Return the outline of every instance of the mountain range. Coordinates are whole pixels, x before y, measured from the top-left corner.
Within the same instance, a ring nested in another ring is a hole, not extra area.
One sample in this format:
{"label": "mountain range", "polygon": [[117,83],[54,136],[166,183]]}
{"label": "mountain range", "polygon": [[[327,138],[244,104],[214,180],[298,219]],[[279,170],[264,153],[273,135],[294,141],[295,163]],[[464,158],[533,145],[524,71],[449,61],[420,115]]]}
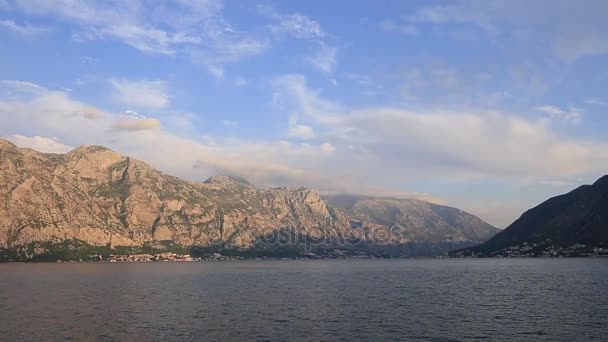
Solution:
{"label": "mountain range", "polygon": [[215,251],[237,253],[254,252],[258,255],[273,254],[277,249],[297,253],[311,252],[364,253],[409,256],[446,254],[448,250],[470,246],[484,242],[500,230],[461,210],[417,200],[364,197],[346,195],[321,197],[318,192],[301,187],[258,188],[237,177],[214,176],[202,182],[184,180],[156,170],[145,163],[100,146],[81,146],[65,154],[50,154],[18,147],[6,140],[0,140],[0,260],[38,260],[123,251],[186,250],[204,253]]}
{"label": "mountain range", "polygon": [[451,256],[474,256],[481,257],[504,256],[574,256],[603,255],[608,254],[608,175],[601,178],[591,185],[583,185],[568,193],[552,198],[529,210],[508,227],[483,244],[469,248],[451,252]]}

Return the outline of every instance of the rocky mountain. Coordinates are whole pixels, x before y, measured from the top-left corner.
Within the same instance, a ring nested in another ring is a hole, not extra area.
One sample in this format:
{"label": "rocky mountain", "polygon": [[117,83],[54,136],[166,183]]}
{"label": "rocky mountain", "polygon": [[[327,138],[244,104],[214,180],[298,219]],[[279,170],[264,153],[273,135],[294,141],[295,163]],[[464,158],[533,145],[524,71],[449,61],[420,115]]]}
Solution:
{"label": "rocky mountain", "polygon": [[455,248],[476,244],[486,241],[501,230],[494,227],[475,216],[458,209],[413,199],[405,199],[385,198],[345,195],[325,196],[329,204],[343,210],[351,220],[351,224],[365,225],[370,231],[389,228],[392,235],[397,245],[407,246],[408,243],[417,243],[418,254],[434,255],[444,253]]}
{"label": "rocky mountain", "polygon": [[566,194],[549,199],[536,207],[527,211],[511,225],[488,241],[481,245],[453,252],[452,256],[536,256],[540,255],[551,256],[567,256],[608,254],[608,176],[604,176],[591,185],[584,185]]}
{"label": "rocky mountain", "polygon": [[[163,173],[142,162],[100,146],[82,146],[66,154],[47,154],[17,147],[8,141],[0,140],[0,250],[0,258],[19,257],[33,258],[50,253],[55,249],[93,251],[110,251],[122,248],[143,249],[190,248],[194,246],[226,246],[238,250],[265,248],[262,244],[281,242],[291,247],[302,242],[332,249],[346,244],[350,250],[359,250],[358,243],[396,222],[399,227],[389,240],[390,244],[440,243],[473,244],[489,236],[493,228],[470,215],[458,210],[418,201],[400,201],[401,213],[377,211],[376,207],[361,202],[351,217],[343,210],[327,204],[317,192],[300,187],[259,189],[241,179],[217,175],[203,182],[186,181]],[[417,254],[415,250],[406,250],[405,254]],[[370,221],[369,227],[363,226],[362,221]],[[431,253],[446,252],[442,248]]]}

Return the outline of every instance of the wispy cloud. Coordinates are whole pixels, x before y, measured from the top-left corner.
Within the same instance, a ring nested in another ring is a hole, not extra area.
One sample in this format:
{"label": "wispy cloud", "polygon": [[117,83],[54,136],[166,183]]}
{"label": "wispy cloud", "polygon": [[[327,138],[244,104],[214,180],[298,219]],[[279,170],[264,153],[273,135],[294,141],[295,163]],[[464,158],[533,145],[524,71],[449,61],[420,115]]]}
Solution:
{"label": "wispy cloud", "polygon": [[[186,44],[199,44],[202,38],[192,33],[186,26],[178,25],[168,19],[179,13],[188,18],[200,14],[202,18],[206,18],[206,14],[216,10],[216,6],[207,6],[202,13],[194,11],[192,6],[185,3],[181,5],[164,8],[173,10],[167,12],[165,16],[154,16],[145,3],[133,1],[128,2],[116,1],[105,2],[97,1],[83,1],[77,2],[67,1],[51,2],[36,0],[21,0],[17,2],[19,8],[27,13],[44,16],[55,16],[74,23],[80,26],[80,30],[76,31],[74,37],[80,40],[110,38],[119,40],[145,53],[160,54],[174,54],[178,46]],[[156,5],[162,7],[162,2]]]}
{"label": "wispy cloud", "polygon": [[336,64],[337,60],[337,49],[326,45],[325,44],[321,44],[316,54],[312,56],[307,58],[307,62],[317,69],[326,73],[332,73]]}
{"label": "wispy cloud", "polygon": [[141,81],[143,80],[134,81],[119,79],[110,81],[114,89],[114,97],[116,101],[128,107],[132,107],[150,109],[159,109],[166,108],[170,103],[170,99],[166,87],[166,82],[158,80],[150,81]]}
{"label": "wispy cloud", "polygon": [[403,22],[396,27],[404,28],[409,27],[417,30],[424,25],[447,25],[464,26],[469,25],[479,29],[493,38],[502,36],[525,43],[529,46],[539,46],[550,51],[561,60],[567,62],[573,62],[583,57],[603,55],[608,53],[608,24],[605,19],[605,14],[608,9],[608,4],[602,0],[590,0],[578,5],[566,0],[540,0],[532,2],[518,1],[481,1],[461,0],[442,5],[436,5],[428,6],[418,10],[414,15],[407,16]]}
{"label": "wispy cloud", "polygon": [[247,85],[248,83],[247,79],[246,79],[243,77],[238,77],[234,80],[234,84],[238,87],[242,87]]}
{"label": "wispy cloud", "polygon": [[272,19],[274,23],[270,25],[270,31],[279,36],[286,36],[301,40],[305,40],[310,41],[315,49],[315,53],[311,56],[305,57],[305,62],[320,71],[328,74],[332,73],[337,62],[337,57],[338,49],[329,45],[326,41],[326,35],[320,24],[316,21],[300,13],[293,13],[287,14],[281,13],[271,6],[263,5],[258,5],[258,11],[262,14]]}
{"label": "wispy cloud", "polygon": [[591,105],[604,106],[608,106],[608,102],[596,99],[589,99],[585,101],[585,103]]}
{"label": "wispy cloud", "polygon": [[287,74],[275,78],[272,82],[273,90],[273,100],[274,104],[283,109],[293,111],[297,109],[298,113],[306,116],[315,118],[316,120],[323,121],[323,117],[319,114],[334,114],[341,111],[341,106],[334,102],[322,97],[320,90],[310,88],[308,84],[307,79],[304,75],[298,74]]}
{"label": "wispy cloud", "polygon": [[553,120],[562,120],[569,123],[574,124],[579,124],[582,120],[583,115],[581,110],[572,106],[565,110],[558,107],[549,105],[542,106],[536,107],[536,110],[540,111],[548,115],[549,118]]}
{"label": "wispy cloud", "polygon": [[210,42],[210,46],[206,48],[192,50],[191,54],[193,62],[204,65],[213,76],[219,79],[224,78],[224,69],[225,65],[237,62],[245,58],[259,55],[270,47],[270,43],[267,41],[240,35],[232,32],[228,34],[216,37]]}
{"label": "wispy cloud", "polygon": [[7,99],[11,99],[15,100],[20,98],[34,95],[38,95],[42,93],[46,92],[46,89],[37,84],[34,83],[16,80],[0,80],[0,96],[3,96],[5,100]]}
{"label": "wispy cloud", "polygon": [[263,14],[273,19],[276,22],[269,27],[271,31],[278,34],[287,34],[298,39],[320,39],[324,37],[325,33],[319,24],[315,21],[300,13],[282,14],[270,6],[264,5],[258,5],[258,11]]}
{"label": "wispy cloud", "polygon": [[222,2],[218,0],[186,1],[160,1],[152,3],[141,1],[120,1],[116,0],[104,1],[93,0],[76,2],[70,1],[51,2],[39,0],[18,0],[17,8],[29,14],[44,16],[53,16],[72,23],[78,27],[71,36],[78,41],[109,39],[117,40],[147,54],[173,55],[181,53],[191,56],[194,62],[204,65],[211,74],[221,79],[224,74],[224,65],[236,62],[244,58],[260,54],[268,48],[268,42],[240,31],[229,25],[222,15]]}
{"label": "wispy cloud", "polygon": [[19,24],[12,20],[0,20],[0,27],[5,28],[22,35],[28,36],[37,35],[43,33],[49,32],[49,29],[45,27],[32,25],[27,23]]}
{"label": "wispy cloud", "polygon": [[230,120],[223,120],[222,122],[224,126],[228,127],[229,128],[237,128],[239,126],[239,122],[238,121]]}
{"label": "wispy cloud", "polygon": [[387,32],[404,34],[409,35],[414,35],[419,32],[415,25],[410,23],[398,23],[392,20],[387,19],[380,23],[380,27],[383,31]]}

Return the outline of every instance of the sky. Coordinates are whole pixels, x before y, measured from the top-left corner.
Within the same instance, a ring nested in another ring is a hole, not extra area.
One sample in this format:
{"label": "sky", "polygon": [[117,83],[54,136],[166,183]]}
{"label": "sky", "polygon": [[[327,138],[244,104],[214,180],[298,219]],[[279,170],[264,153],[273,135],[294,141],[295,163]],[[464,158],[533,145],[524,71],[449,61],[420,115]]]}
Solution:
{"label": "sky", "polygon": [[218,174],[242,176],[258,186],[302,185],[327,193],[347,193],[422,199],[464,209],[503,229],[530,207],[608,174],[608,1],[515,0],[505,1],[346,1],[228,1],[0,0],[0,137],[45,152],[64,153],[80,145],[100,144],[144,161],[164,172],[196,181]]}

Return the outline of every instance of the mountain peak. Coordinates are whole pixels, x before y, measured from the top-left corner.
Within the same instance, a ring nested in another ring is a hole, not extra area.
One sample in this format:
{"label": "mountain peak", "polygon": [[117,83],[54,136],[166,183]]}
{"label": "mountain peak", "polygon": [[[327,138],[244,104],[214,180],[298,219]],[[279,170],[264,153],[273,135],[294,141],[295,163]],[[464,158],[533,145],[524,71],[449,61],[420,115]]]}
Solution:
{"label": "mountain peak", "polygon": [[65,154],[69,157],[74,156],[86,156],[89,158],[97,159],[105,161],[119,161],[125,159],[127,157],[111,149],[98,145],[82,145]]}
{"label": "mountain peak", "polygon": [[99,145],[82,145],[78,147],[69,152],[70,153],[85,153],[104,152],[108,152],[106,151],[115,152],[110,149],[106,147]]}

